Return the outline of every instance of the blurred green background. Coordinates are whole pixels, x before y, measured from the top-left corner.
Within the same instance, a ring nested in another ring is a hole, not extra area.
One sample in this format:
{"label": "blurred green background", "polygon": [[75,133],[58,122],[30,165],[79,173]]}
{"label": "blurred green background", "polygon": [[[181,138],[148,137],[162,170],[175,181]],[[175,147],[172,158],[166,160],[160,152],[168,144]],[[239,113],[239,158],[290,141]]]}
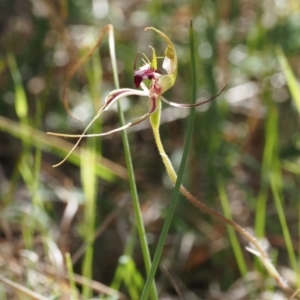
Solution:
{"label": "blurred green background", "polygon": [[[103,27],[109,23],[114,25],[118,71],[121,87],[134,88],[133,79],[134,60],[138,51],[151,55],[150,45],[155,46],[158,55],[163,56],[165,45],[158,36],[143,30],[148,26],[156,27],[171,39],[177,51],[179,68],[176,84],[164,96],[172,102],[189,103],[191,95],[191,70],[188,39],[189,22],[193,19],[197,59],[197,96],[203,100],[216,94],[227,84],[227,89],[217,100],[197,108],[193,139],[183,181],[186,187],[201,201],[221,212],[229,205],[233,219],[263,239],[274,263],[286,279],[299,283],[299,239],[300,233],[299,176],[300,172],[299,91],[297,79],[300,75],[300,4],[298,0],[185,0],[180,1],[98,0],[0,0],[0,162],[1,206],[0,269],[3,276],[51,299],[67,299],[72,286],[67,279],[61,279],[65,270],[65,253],[71,253],[74,272],[96,280],[121,292],[130,299],[138,299],[145,280],[145,270],[135,226],[121,137],[119,133],[83,141],[67,162],[57,168],[52,168],[72,147],[73,139],[55,138],[45,135],[47,131],[80,134],[102,104],[106,95],[115,88],[106,36],[98,49],[73,77],[68,89],[68,102],[72,112],[81,122],[71,119],[62,103],[62,89],[69,70],[95,43]],[[224,225],[195,209],[182,196],[177,207],[156,279],[160,299],[271,299],[274,294],[284,298],[251,253],[245,251],[245,242],[239,239],[239,246],[235,246]],[[151,255],[153,255],[172,192],[172,187],[155,146],[148,120],[127,130],[143,217]],[[163,106],[161,133],[165,147],[175,167],[179,167],[183,149],[188,110]],[[147,109],[147,99],[133,97],[120,100],[127,120],[142,115]],[[91,132],[104,132],[119,127],[117,112],[114,106],[94,126]],[[99,297],[110,299],[100,287],[93,289],[90,284],[80,284],[76,276],[75,281],[82,298]],[[0,299],[31,299],[7,285],[0,284]],[[97,155],[92,160],[86,152],[87,147],[93,147]],[[237,249],[242,249],[242,262],[237,262]]]}

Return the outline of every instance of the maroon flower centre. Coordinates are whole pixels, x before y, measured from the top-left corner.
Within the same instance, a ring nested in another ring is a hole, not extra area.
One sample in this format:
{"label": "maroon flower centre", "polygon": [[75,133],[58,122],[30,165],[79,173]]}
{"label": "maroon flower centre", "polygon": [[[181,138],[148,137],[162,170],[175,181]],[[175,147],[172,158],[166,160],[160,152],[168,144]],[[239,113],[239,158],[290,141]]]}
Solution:
{"label": "maroon flower centre", "polygon": [[147,79],[151,80],[155,78],[155,73],[161,74],[162,73],[158,70],[153,69],[155,68],[149,67],[148,69],[136,70],[134,72],[134,82],[136,87],[139,88],[142,81],[146,79]]}

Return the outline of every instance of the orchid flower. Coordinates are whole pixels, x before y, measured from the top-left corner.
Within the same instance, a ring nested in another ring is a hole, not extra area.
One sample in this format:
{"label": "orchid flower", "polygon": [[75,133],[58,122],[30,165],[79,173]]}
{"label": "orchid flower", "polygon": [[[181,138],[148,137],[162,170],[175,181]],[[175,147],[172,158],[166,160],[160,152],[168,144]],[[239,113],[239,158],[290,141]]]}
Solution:
{"label": "orchid flower", "polygon": [[[173,86],[176,80],[177,74],[177,56],[174,45],[165,34],[153,27],[147,27],[144,31],[152,30],[158,33],[163,38],[167,45],[164,56],[162,67],[166,72],[164,75],[157,67],[157,58],[155,50],[152,46],[152,60],[150,61],[145,54],[143,59],[144,65],[137,70],[136,67],[137,56],[134,63],[134,83],[137,89],[123,88],[114,90],[107,95],[104,106],[100,109],[81,135],[62,134],[49,132],[47,133],[51,135],[75,138],[79,138],[73,147],[64,159],[58,164],[53,166],[57,166],[63,163],[78,145],[83,137],[92,137],[108,135],[126,129],[143,121],[156,112],[160,100],[172,106],[182,108],[190,108],[204,104],[219,96],[226,87],[224,87],[220,93],[213,97],[207,100],[193,104],[174,103],[167,100],[161,95]],[[147,113],[135,120],[125,125],[104,133],[96,134],[85,134],[91,126],[100,116],[103,112],[108,110],[112,105],[121,99],[129,96],[138,96],[147,97],[149,100],[149,109]],[[150,80],[149,88],[145,85],[144,80]]]}

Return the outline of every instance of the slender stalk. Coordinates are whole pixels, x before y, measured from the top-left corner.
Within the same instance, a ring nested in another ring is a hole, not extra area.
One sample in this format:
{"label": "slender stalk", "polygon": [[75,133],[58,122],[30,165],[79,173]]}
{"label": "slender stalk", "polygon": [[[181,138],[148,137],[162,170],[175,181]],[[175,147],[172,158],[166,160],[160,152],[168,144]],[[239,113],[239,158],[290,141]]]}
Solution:
{"label": "slender stalk", "polygon": [[[131,193],[133,206],[135,215],[135,219],[138,232],[144,261],[147,274],[148,275],[150,271],[151,265],[151,261],[150,254],[147,241],[145,229],[143,222],[139,201],[135,179],[129,143],[126,131],[124,130],[121,132],[125,155],[127,170],[128,170],[129,182]],[[111,56],[115,88],[119,90],[119,84],[115,52],[115,47],[113,33],[113,28],[111,25],[107,25],[110,26],[109,37],[110,56]],[[118,113],[121,127],[125,125],[124,117],[120,101],[118,103]],[[154,300],[158,298],[155,282],[152,282],[149,291],[151,290],[151,298]]]}

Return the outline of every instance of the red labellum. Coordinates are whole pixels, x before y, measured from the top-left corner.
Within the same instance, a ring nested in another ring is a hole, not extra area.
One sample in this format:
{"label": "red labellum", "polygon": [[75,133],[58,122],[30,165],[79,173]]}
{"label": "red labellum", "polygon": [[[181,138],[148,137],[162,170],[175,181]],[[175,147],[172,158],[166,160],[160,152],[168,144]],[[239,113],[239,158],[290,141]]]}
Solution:
{"label": "red labellum", "polygon": [[155,74],[161,74],[161,72],[150,67],[147,69],[135,70],[134,73],[134,82],[136,87],[139,88],[142,81],[146,79],[147,79],[151,80],[155,78]]}

